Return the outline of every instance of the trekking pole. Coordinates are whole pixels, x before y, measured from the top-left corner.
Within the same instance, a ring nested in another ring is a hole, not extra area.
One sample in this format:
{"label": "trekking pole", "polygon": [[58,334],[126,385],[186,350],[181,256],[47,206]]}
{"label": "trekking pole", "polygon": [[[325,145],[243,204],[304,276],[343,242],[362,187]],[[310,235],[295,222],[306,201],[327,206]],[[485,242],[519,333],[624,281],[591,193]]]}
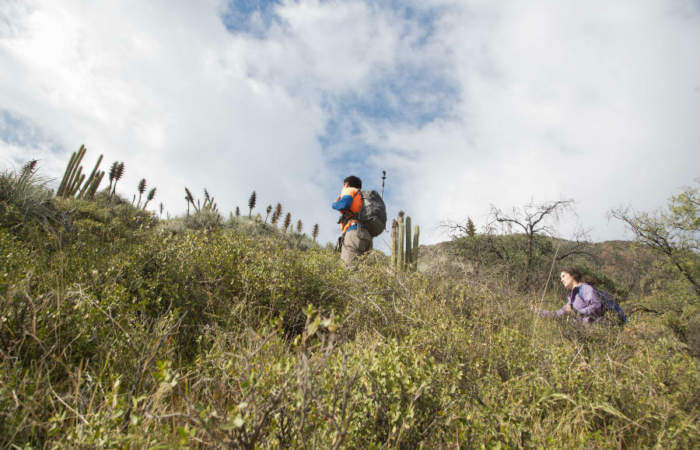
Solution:
{"label": "trekking pole", "polygon": [[384,169],[382,172],[382,191],[381,196],[383,201],[384,189],[386,176],[386,172]]}
{"label": "trekking pole", "polygon": [[533,321],[533,331],[531,336],[534,341],[535,330],[537,322],[539,315],[539,307],[542,303],[547,290],[548,285],[551,279],[552,273],[561,244],[562,243],[558,243],[552,262],[546,283],[545,284],[542,295],[539,302],[535,304],[535,309],[533,312],[535,313],[535,317]]}

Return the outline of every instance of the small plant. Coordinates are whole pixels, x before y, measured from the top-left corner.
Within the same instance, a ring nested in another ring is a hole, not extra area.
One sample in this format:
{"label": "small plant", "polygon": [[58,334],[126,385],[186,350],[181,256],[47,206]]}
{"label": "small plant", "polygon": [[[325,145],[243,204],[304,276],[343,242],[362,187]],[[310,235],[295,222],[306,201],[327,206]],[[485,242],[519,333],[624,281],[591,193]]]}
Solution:
{"label": "small plant", "polygon": [[136,206],[138,208],[140,208],[142,195],[146,191],[147,185],[147,184],[145,179],[141,179],[138,184],[137,189],[138,195],[139,193],[138,202]]}
{"label": "small plant", "polygon": [[277,203],[273,214],[272,217],[271,223],[276,226],[281,216],[282,212],[282,207],[281,203]]}
{"label": "small plant", "polygon": [[252,211],[254,208],[256,204],[256,193],[254,190],[249,198],[248,204],[249,210],[249,218],[253,217],[252,216]]}
{"label": "small plant", "polygon": [[288,229],[291,224],[291,213],[288,212],[285,217],[285,219],[283,225],[283,229],[285,234],[286,234]]}
{"label": "small plant", "polygon": [[110,184],[108,188],[110,199],[115,195],[117,182],[123,177],[124,173],[124,162],[119,162],[115,161],[110,168],[110,172],[109,176],[110,180]]}
{"label": "small plant", "polygon": [[[26,220],[43,222],[54,217],[55,212],[50,200],[50,194],[46,186],[48,179],[39,177],[36,170],[37,164],[34,160],[24,165],[19,175],[11,170],[0,173],[0,214],[6,215],[4,220],[8,220],[13,225],[20,225]],[[20,214],[17,216],[7,214],[12,212]]]}
{"label": "small plant", "polygon": [[466,228],[465,226],[467,236],[472,237],[476,236],[476,228],[471,218],[469,216],[466,223]]}
{"label": "small plant", "polygon": [[31,176],[35,174],[37,169],[38,164],[38,160],[34,159],[29,161],[22,167],[21,174],[21,176]]}
{"label": "small plant", "polygon": [[[154,199],[156,192],[156,188],[154,187],[149,191],[142,209],[145,210],[147,206],[148,203]],[[161,206],[162,208],[162,204],[161,202]],[[161,213],[162,215],[162,210]]]}
{"label": "small plant", "polygon": [[[185,200],[187,201],[188,209],[187,215],[185,219],[185,226],[192,229],[210,229],[217,228],[224,222],[218,211],[218,207],[214,200],[214,197],[210,195],[206,189],[204,189],[204,200],[203,204],[199,199],[195,200],[190,190],[185,186]],[[194,210],[194,214],[190,214],[190,204]]]}

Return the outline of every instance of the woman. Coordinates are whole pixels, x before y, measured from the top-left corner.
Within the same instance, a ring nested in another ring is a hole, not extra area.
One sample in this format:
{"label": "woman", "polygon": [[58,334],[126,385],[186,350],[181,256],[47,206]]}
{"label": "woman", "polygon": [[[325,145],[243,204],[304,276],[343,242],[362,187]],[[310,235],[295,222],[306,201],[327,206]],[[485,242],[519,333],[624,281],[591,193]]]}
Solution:
{"label": "woman", "polygon": [[546,310],[536,310],[541,316],[553,316],[560,317],[568,312],[576,312],[578,320],[589,323],[599,319],[604,315],[604,308],[601,299],[591,284],[584,279],[580,271],[574,268],[564,268],[560,274],[560,280],[566,289],[571,290],[567,298],[567,302],[564,306],[554,313]]}

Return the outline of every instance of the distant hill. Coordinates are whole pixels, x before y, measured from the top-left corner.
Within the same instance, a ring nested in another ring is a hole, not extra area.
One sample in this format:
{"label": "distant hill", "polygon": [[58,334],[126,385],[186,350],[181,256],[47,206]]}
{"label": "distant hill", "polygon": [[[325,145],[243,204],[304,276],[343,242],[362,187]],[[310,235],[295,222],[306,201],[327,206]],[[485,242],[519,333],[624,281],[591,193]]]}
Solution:
{"label": "distant hill", "polygon": [[[547,278],[556,252],[558,257],[554,267],[556,272],[563,267],[572,266],[588,269],[602,282],[612,283],[615,289],[628,293],[648,293],[652,281],[649,274],[653,267],[662,263],[659,256],[646,247],[633,241],[614,240],[597,243],[588,242],[580,243],[563,239],[540,237],[538,241],[534,270],[537,279]],[[418,267],[418,271],[427,274],[440,274],[447,276],[475,275],[480,272],[509,271],[516,274],[518,270],[517,262],[521,263],[519,269],[524,270],[521,253],[525,237],[521,235],[502,235],[492,236],[478,235],[472,238],[461,238],[432,245],[420,245]],[[556,283],[559,276],[555,273],[553,277]]]}

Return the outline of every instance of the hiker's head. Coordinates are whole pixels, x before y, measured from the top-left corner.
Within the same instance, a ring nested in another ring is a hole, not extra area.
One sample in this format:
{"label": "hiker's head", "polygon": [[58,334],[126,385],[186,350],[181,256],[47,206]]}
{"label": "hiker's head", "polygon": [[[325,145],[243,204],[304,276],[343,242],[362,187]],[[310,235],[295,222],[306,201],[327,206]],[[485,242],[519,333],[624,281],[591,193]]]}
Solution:
{"label": "hiker's head", "polygon": [[569,289],[573,289],[577,285],[581,283],[583,279],[581,272],[578,269],[571,267],[567,268],[562,268],[560,275],[560,279],[565,288]]}
{"label": "hiker's head", "polygon": [[362,188],[362,183],[361,179],[356,176],[352,175],[347,177],[344,180],[344,186],[349,187],[360,189]]}

